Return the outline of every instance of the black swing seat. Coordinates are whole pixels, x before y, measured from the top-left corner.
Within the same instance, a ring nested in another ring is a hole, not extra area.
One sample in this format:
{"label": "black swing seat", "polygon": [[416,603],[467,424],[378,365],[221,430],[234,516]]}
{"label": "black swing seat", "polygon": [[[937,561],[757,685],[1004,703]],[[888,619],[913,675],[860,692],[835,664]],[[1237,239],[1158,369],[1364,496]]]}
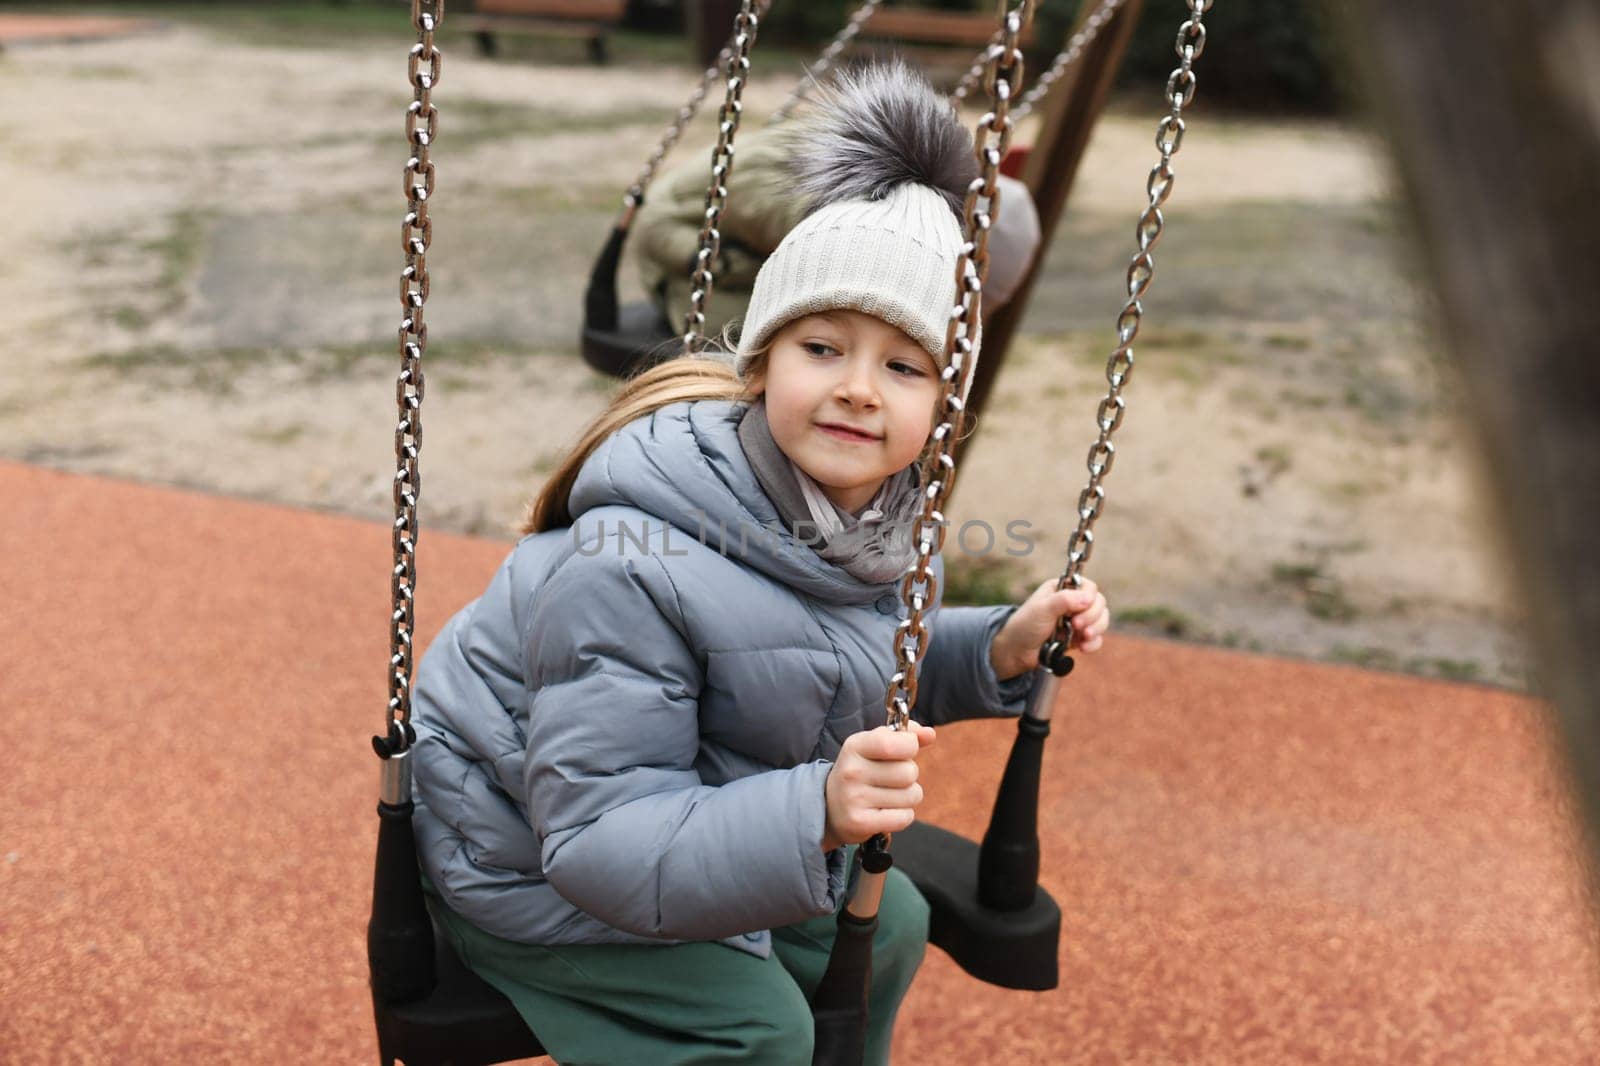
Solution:
{"label": "black swing seat", "polygon": [[481,1066],[547,1054],[508,998],[464,966],[443,931],[434,927],[436,985],[425,998],[407,1003],[375,1004],[381,1063],[390,1066],[398,1059],[409,1066]]}
{"label": "black swing seat", "polygon": [[628,232],[625,223],[614,227],[593,266],[585,295],[584,319],[580,342],[582,355],[586,363],[599,372],[624,379],[656,363],[680,354],[682,347],[670,343],[677,335],[660,311],[649,303],[637,303],[619,307],[616,283],[618,267]]}
{"label": "black swing seat", "polygon": [[993,910],[979,903],[978,876],[980,846],[969,839],[934,825],[919,822],[892,837],[893,864],[910,878],[931,906],[929,941],[946,952],[971,976],[986,983],[1017,990],[1046,991],[1058,986],[1058,947],[1061,923],[1061,908],[1041,886],[1036,888],[1027,906],[1011,911]]}
{"label": "black swing seat", "polygon": [[627,378],[661,361],[677,356],[681,351],[677,334],[655,306],[643,302],[621,306],[613,311],[613,321],[609,326],[586,323],[582,331],[581,350],[584,361],[595,370],[614,377]]}
{"label": "black swing seat", "polygon": [[[547,1053],[507,998],[468,969],[428,913],[416,872],[416,855],[408,809],[382,807],[373,920],[369,930],[369,956],[380,1057],[383,1066],[481,1066]],[[1027,908],[1006,912],[988,910],[977,902],[978,845],[949,831],[919,823],[893,837],[894,860],[931,903],[930,941],[951,955],[969,974],[986,982],[1013,989],[1046,990],[1056,986],[1060,909],[1041,887]]]}

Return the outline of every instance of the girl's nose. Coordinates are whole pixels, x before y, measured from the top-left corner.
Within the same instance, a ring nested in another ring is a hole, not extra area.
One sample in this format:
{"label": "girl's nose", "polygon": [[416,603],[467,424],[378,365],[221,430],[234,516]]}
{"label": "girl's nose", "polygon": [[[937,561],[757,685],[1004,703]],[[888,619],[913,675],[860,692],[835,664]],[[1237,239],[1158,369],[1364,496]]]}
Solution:
{"label": "girl's nose", "polygon": [[863,362],[853,363],[847,367],[843,379],[838,383],[837,392],[840,399],[855,407],[875,407],[878,402],[877,388],[873,376],[872,368]]}

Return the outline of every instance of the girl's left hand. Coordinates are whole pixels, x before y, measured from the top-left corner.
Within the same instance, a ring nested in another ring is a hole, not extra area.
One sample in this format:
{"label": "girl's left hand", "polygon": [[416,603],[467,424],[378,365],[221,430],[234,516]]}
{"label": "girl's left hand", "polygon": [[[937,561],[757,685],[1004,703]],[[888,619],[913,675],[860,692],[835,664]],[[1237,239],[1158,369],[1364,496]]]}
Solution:
{"label": "girl's left hand", "polygon": [[999,679],[1008,680],[1038,666],[1039,647],[1053,634],[1058,618],[1068,615],[1075,634],[1074,649],[1091,654],[1102,646],[1104,635],[1110,626],[1110,612],[1105,598],[1093,581],[1084,578],[1081,588],[1056,590],[1057,579],[1053,578],[1042,583],[1015,611],[996,635],[990,650],[990,658]]}

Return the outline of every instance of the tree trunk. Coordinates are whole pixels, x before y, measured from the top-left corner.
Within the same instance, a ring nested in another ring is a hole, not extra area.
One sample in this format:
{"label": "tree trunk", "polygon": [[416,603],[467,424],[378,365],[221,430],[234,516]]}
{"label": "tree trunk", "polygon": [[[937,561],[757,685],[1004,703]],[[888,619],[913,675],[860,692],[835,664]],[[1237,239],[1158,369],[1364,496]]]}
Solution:
{"label": "tree trunk", "polygon": [[1345,7],[1353,56],[1362,64],[1373,105],[1388,126],[1441,305],[1444,340],[1465,379],[1471,411],[1493,475],[1495,498],[1531,619],[1540,688],[1555,706],[1593,846],[1600,843],[1600,658],[1591,650],[1600,616],[1600,336],[1600,7],[1591,0],[1508,0],[1464,5],[1457,0],[1354,0]]}

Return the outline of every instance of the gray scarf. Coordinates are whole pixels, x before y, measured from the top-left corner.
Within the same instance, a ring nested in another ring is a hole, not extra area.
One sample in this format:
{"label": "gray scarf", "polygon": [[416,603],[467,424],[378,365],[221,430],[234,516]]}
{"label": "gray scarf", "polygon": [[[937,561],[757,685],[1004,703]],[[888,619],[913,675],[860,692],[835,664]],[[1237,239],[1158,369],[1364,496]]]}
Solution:
{"label": "gray scarf", "polygon": [[760,486],[774,504],[787,530],[823,558],[865,583],[880,584],[899,578],[917,558],[911,533],[918,510],[917,469],[913,464],[891,476],[860,518],[828,502],[840,531],[827,535],[808,504],[800,479],[805,476],[780,449],[771,433],[763,398],[756,400],[738,426],[738,438]]}

